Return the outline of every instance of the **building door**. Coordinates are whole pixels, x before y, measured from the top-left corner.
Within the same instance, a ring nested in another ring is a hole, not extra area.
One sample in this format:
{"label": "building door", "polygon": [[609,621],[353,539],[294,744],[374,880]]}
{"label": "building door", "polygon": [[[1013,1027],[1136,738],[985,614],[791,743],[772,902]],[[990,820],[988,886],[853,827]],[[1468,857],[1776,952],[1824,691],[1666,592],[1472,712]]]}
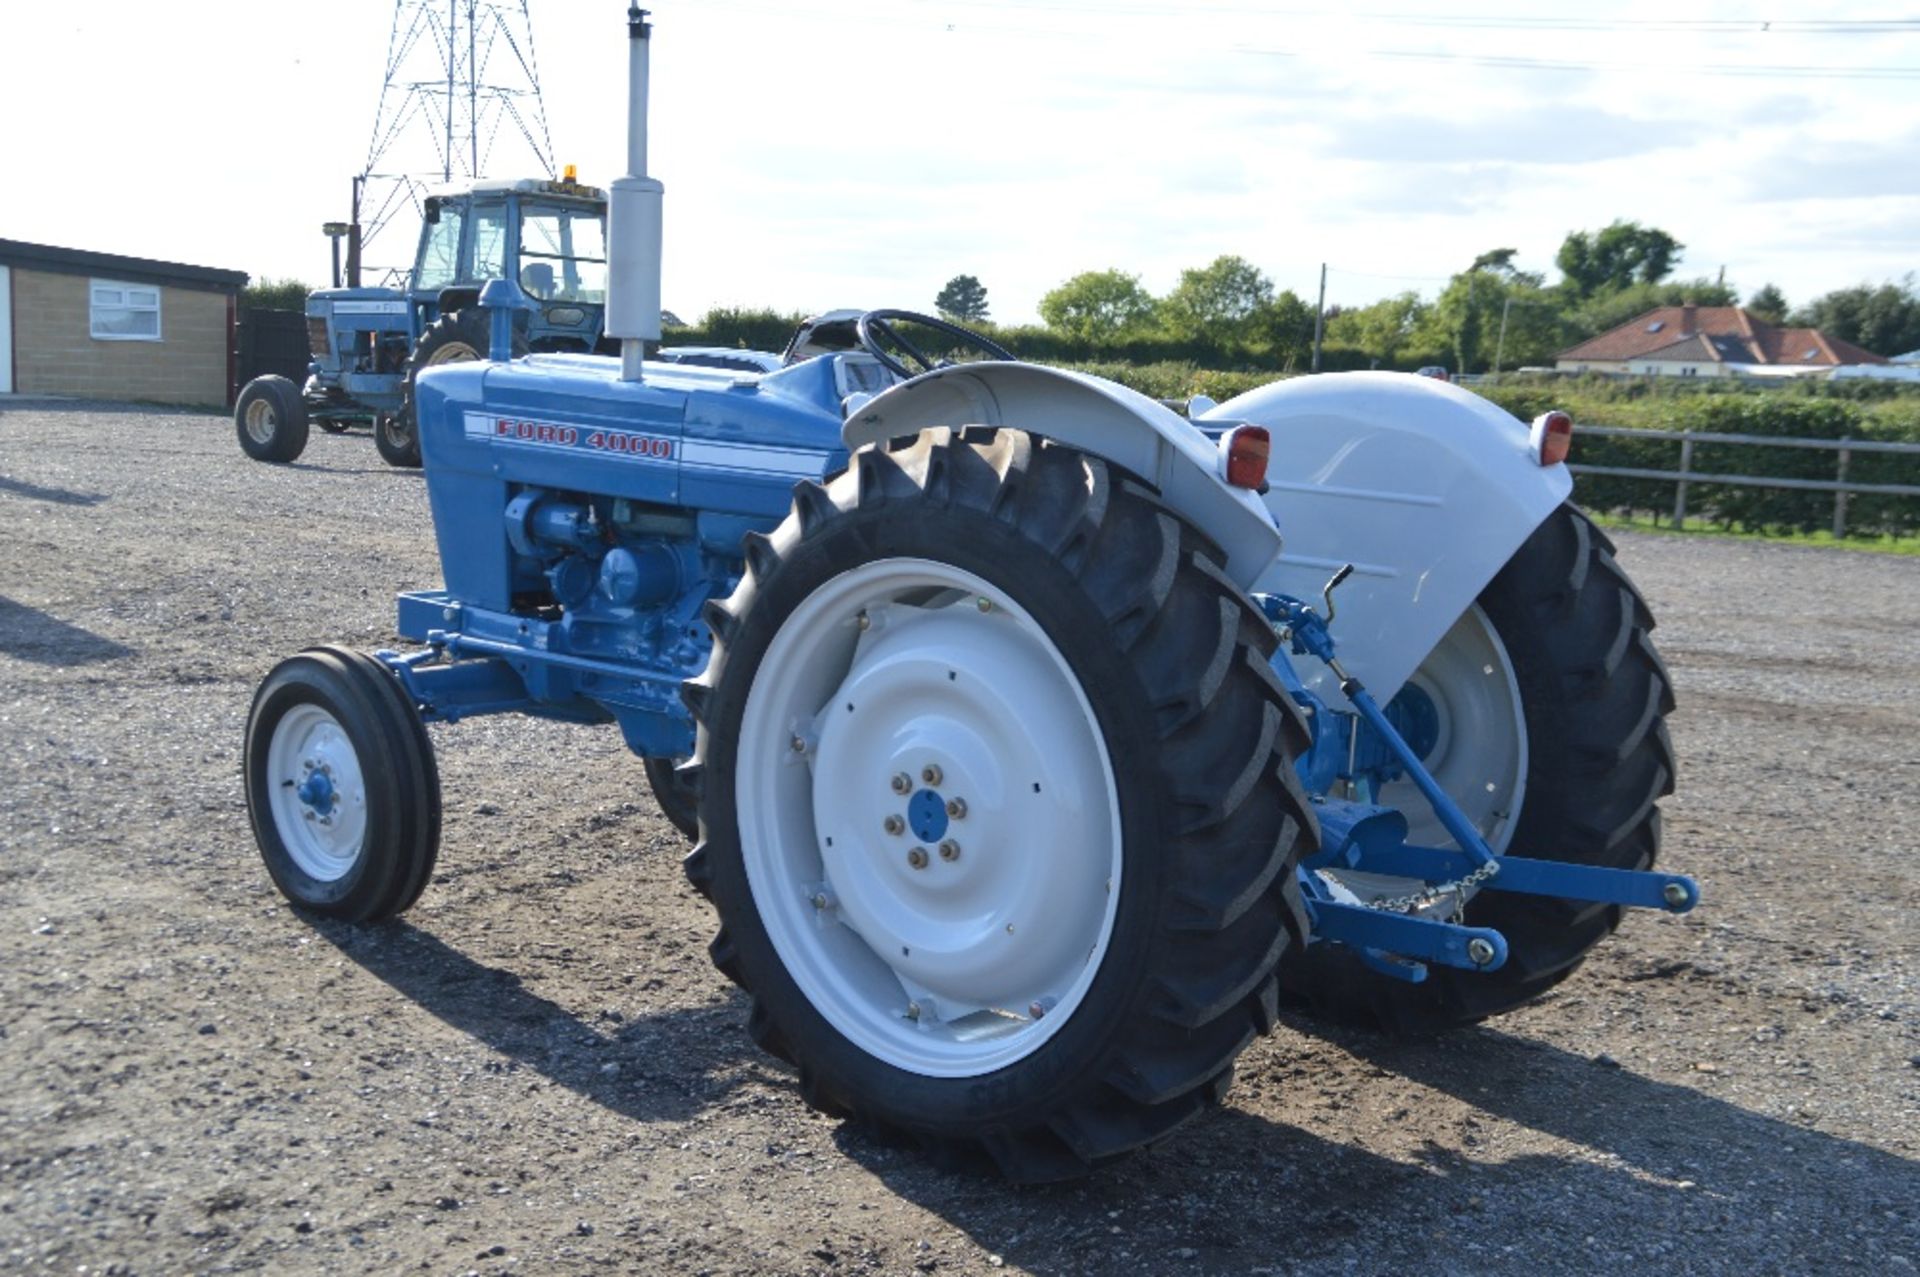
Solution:
{"label": "building door", "polygon": [[11,393],[13,389],[13,354],[12,315],[10,285],[10,267],[0,264],[0,394]]}

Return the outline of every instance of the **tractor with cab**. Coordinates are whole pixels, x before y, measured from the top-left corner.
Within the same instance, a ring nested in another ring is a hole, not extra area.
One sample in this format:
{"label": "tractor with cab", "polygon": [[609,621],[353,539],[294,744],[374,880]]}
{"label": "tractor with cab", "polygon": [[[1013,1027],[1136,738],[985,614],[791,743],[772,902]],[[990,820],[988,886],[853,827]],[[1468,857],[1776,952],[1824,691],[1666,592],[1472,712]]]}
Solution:
{"label": "tractor with cab", "polygon": [[304,451],[311,425],[336,434],[358,424],[370,425],[379,455],[396,468],[421,465],[413,389],[421,369],[480,357],[488,347],[487,325],[477,300],[486,282],[514,279],[531,304],[519,311],[511,343],[516,352],[603,352],[607,270],[604,190],[578,182],[570,165],[562,179],[489,180],[427,196],[416,255],[404,288],[348,287],[313,291],[305,304],[311,364],[303,387],[280,375],[257,376],[244,387],[236,400],[235,421],[240,447],[255,460],[290,463]]}

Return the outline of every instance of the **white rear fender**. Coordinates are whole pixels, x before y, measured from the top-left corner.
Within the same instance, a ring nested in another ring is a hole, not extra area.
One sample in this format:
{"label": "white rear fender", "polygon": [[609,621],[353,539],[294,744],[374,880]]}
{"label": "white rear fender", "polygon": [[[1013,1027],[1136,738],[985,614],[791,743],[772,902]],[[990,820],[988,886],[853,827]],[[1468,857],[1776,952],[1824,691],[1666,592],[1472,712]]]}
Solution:
{"label": "white rear fender", "polygon": [[[1255,587],[1317,602],[1324,582],[1341,564],[1354,563],[1355,574],[1336,592],[1334,634],[1343,664],[1384,703],[1395,693],[1522,543],[1568,497],[1573,482],[1564,465],[1540,467],[1528,449],[1528,427],[1487,400],[1435,379],[1392,373],[1351,373],[1289,379],[1245,393],[1205,413],[1199,423],[1214,429],[1242,420],[1267,427],[1272,437],[1267,502],[1287,539],[1287,549]],[[1345,703],[1329,673],[1308,660],[1299,669],[1313,690],[1333,704]]]}
{"label": "white rear fender", "polygon": [[1217,447],[1184,419],[1153,400],[1116,384],[1083,374],[1031,364],[994,361],[944,368],[893,387],[856,410],[843,427],[843,439],[850,450],[878,441],[912,435],[928,427],[981,425],[1022,429],[1103,458],[1153,484],[1166,502],[1220,545],[1227,555],[1227,575],[1246,590],[1269,571],[1281,544],[1269,512],[1252,492],[1227,485],[1220,475]]}

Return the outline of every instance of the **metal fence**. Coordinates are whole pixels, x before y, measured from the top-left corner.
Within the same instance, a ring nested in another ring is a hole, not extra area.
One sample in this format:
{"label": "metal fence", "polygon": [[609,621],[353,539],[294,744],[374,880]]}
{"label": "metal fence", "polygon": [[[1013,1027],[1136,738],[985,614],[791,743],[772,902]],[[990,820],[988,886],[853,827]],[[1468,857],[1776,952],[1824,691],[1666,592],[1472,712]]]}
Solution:
{"label": "metal fence", "polygon": [[[1676,485],[1672,516],[1676,527],[1682,525],[1686,516],[1689,485],[1697,483],[1717,485],[1820,491],[1834,493],[1832,532],[1835,537],[1845,537],[1849,495],[1881,495],[1920,497],[1920,484],[1852,483],[1847,480],[1850,460],[1855,453],[1877,452],[1920,456],[1920,444],[1842,439],[1822,439],[1582,425],[1574,435],[1626,437],[1674,442],[1681,447],[1677,471],[1573,464],[1567,468],[1576,473],[1670,482]],[[1692,469],[1696,445],[1714,443],[1831,451],[1837,454],[1833,480],[1697,472]]]}

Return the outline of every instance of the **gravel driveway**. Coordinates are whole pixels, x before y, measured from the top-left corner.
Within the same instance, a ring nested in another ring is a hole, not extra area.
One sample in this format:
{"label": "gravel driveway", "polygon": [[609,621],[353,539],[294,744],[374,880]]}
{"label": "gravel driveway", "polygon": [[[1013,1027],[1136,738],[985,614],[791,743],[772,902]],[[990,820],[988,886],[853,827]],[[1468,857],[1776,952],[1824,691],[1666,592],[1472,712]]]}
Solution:
{"label": "gravel driveway", "polygon": [[440,873],[402,924],[317,926],[284,907],[258,862],[241,798],[239,749],[251,688],[276,660],[314,641],[391,645],[393,592],[439,581],[421,476],[384,467],[365,436],[320,436],[291,468],[244,460],[223,418],[0,399],[0,1268],[70,1272],[1204,1273],[1907,1272],[1920,1266],[1920,875],[1920,559],[1626,535],[1620,555],[1650,599],[1681,702],[1672,726],[1683,776],[1665,811],[1666,865],[1701,879],[1707,903],[1684,919],[1637,916],[1561,991],[1523,1012],[1437,1042],[1400,1042],[1294,1019],[1243,1055],[1229,1104],[1164,1147],[1073,1186],[1026,1190],[942,1169],[803,1108],[792,1072],[748,1045],[742,1000],[706,960],[711,918],[679,872],[680,845],[615,732],[500,717],[435,730],[447,807]]}

